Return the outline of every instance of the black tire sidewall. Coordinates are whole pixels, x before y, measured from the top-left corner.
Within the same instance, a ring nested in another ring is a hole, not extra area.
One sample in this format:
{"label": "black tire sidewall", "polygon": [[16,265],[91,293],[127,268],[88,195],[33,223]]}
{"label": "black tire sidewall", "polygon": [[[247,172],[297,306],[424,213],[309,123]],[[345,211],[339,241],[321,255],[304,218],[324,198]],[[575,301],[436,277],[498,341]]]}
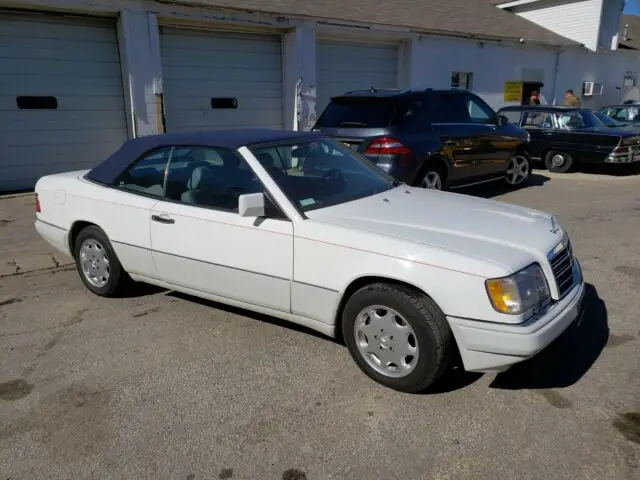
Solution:
{"label": "black tire sidewall", "polygon": [[[121,281],[124,273],[121,265],[115,253],[107,236],[99,227],[93,226],[88,226],[79,232],[74,242],[74,258],[76,262],[76,268],[84,285],[92,292],[101,296],[110,296],[115,295],[121,285]],[[91,284],[86,278],[79,261],[79,254],[82,243],[88,239],[93,239],[100,243],[105,249],[109,260],[110,268],[109,280],[105,286],[99,288]]]}
{"label": "black tire sidewall", "polygon": [[[450,331],[442,332],[443,324],[448,331],[448,325],[444,316],[433,302],[426,297],[418,301],[431,301],[430,313],[443,316],[438,323],[429,315],[425,316],[424,311],[411,302],[407,302],[407,295],[417,298],[417,294],[411,290],[400,287],[381,284],[377,284],[362,288],[354,293],[347,303],[343,312],[342,321],[342,331],[343,337],[352,357],[360,369],[371,378],[381,384],[393,389],[409,393],[415,393],[425,389],[439,378],[448,365],[452,353],[442,347],[443,343],[437,338],[450,334]],[[393,309],[400,313],[411,326],[415,334],[419,348],[418,363],[410,374],[401,378],[393,378],[382,375],[369,366],[358,350],[354,333],[354,326],[357,316],[362,310],[372,305],[382,305]]]}
{"label": "black tire sidewall", "polygon": [[[548,171],[556,173],[567,173],[571,168],[573,164],[573,159],[569,154],[559,151],[550,151],[545,158],[545,165]],[[551,162],[553,156],[558,154],[563,156],[565,161],[561,167],[554,167]]]}

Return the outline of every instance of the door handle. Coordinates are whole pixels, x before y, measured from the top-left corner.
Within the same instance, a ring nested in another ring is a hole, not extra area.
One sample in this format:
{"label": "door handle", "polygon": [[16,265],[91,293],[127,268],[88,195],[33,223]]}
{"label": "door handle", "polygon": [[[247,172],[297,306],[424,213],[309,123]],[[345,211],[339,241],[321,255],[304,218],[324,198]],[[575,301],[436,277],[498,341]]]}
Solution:
{"label": "door handle", "polygon": [[553,132],[545,132],[544,134],[545,136],[549,136],[553,135]]}
{"label": "door handle", "polygon": [[151,215],[151,220],[161,223],[166,224],[174,224],[175,220],[166,216],[162,215]]}

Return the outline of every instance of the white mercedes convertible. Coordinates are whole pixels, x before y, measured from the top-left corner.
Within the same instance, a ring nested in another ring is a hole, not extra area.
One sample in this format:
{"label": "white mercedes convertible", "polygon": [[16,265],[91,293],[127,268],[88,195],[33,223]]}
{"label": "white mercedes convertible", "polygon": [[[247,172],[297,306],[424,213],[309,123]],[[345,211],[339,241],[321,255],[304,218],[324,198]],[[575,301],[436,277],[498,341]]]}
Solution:
{"label": "white mercedes convertible", "polygon": [[79,276],[89,290],[98,295],[115,296],[136,280],[285,319],[344,341],[357,365],[369,376],[387,387],[408,392],[422,391],[438,379],[459,355],[466,371],[501,371],[540,352],[581,315],[584,287],[580,265],[573,254],[568,235],[553,216],[527,208],[456,194],[416,188],[397,182],[357,153],[321,133],[262,130],[238,130],[157,135],[130,140],[95,169],[44,176],[36,183],[36,229],[45,240],[75,259]]}

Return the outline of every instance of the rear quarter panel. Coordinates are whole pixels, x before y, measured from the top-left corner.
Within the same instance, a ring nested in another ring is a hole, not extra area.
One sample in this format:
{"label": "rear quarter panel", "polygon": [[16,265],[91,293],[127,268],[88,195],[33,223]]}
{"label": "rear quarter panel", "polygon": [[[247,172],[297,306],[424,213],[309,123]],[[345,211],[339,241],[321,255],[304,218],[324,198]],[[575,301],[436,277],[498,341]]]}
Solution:
{"label": "rear quarter panel", "polygon": [[41,212],[37,215],[37,219],[64,230],[66,247],[70,255],[70,234],[76,222],[85,222],[97,225],[106,233],[121,263],[129,273],[148,273],[152,263],[150,250],[151,246],[149,230],[150,209],[158,200],[106,187],[89,181],[83,178],[85,171],[78,171],[42,177],[37,183],[35,189],[41,205]]}

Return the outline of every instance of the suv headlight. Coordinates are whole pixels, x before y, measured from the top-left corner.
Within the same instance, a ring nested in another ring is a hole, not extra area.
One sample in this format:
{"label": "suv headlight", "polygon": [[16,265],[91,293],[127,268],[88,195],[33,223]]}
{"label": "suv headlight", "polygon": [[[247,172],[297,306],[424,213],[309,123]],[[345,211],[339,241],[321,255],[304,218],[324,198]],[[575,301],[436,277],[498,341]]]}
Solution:
{"label": "suv headlight", "polygon": [[507,277],[486,280],[485,284],[489,298],[494,309],[500,313],[516,315],[524,313],[537,306],[543,305],[550,300],[550,293],[547,281],[540,266],[536,263],[529,266]]}

